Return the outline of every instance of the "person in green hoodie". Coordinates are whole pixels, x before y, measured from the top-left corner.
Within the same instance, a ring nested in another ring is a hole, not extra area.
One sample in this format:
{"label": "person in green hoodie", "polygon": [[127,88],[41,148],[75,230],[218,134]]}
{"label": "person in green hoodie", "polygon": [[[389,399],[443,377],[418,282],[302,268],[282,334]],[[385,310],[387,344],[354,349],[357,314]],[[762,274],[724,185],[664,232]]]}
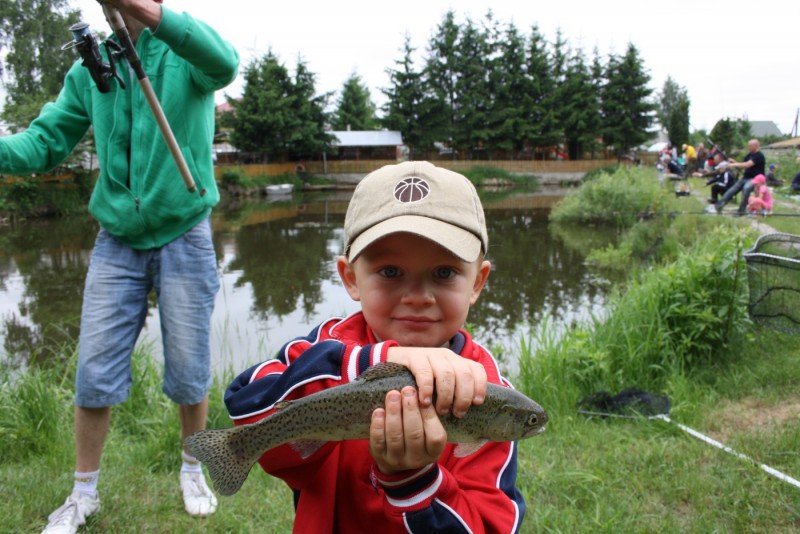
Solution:
{"label": "person in green hoodie", "polygon": [[[209,337],[211,316],[219,282],[209,216],[220,197],[213,174],[214,92],[228,85],[237,75],[239,60],[236,50],[205,23],[161,5],[161,0],[102,0],[119,10],[197,187],[190,193],[162,136],[141,86],[124,58],[117,59],[117,68],[126,88],[112,78],[109,92],[100,93],[89,71],[77,61],[66,75],[63,88],[55,101],[47,104],[26,131],[0,139],[0,173],[44,173],[64,161],[90,127],[94,128],[100,171],[88,208],[100,225],[85,283],[80,332],[74,415],[76,454],[74,489],[64,504],[51,514],[45,532],[73,532],[100,508],[97,484],[103,447],[110,425],[111,407],[129,398],[131,380],[131,354],[148,311],[148,293],[156,291],[162,331],[165,368],[162,390],[178,407],[182,438],[206,427],[208,392],[211,382]],[[217,500],[207,485],[198,462],[184,449],[180,480],[186,511],[192,515],[205,516],[216,511]]]}

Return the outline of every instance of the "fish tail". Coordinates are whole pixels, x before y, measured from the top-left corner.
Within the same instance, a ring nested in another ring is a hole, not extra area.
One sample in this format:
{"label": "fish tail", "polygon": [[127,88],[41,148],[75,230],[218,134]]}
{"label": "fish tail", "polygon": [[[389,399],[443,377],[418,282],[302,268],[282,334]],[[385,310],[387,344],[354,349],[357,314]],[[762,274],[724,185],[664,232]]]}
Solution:
{"label": "fish tail", "polygon": [[232,447],[232,441],[235,441],[237,428],[228,428],[226,429],[211,429],[199,431],[186,438],[185,445],[191,453],[206,466],[215,489],[221,494],[227,496],[233,495],[240,489],[248,475],[250,470],[258,458],[243,458],[235,453]]}

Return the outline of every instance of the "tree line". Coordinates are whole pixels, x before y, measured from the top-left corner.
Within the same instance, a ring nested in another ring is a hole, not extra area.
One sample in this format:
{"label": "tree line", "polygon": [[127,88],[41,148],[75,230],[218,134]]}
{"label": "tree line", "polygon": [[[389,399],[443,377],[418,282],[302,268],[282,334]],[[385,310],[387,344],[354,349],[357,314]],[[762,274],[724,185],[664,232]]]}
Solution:
{"label": "tree line", "polygon": [[325,131],[325,124],[336,130],[368,130],[380,127],[400,131],[412,157],[437,146],[470,159],[532,159],[545,147],[563,144],[570,158],[579,158],[598,149],[610,149],[621,154],[651,138],[657,107],[651,99],[650,78],[635,46],[631,42],[623,55],[611,54],[603,61],[596,49],[590,61],[582,50],[570,47],[559,31],[554,42],[548,42],[535,24],[526,35],[512,23],[499,23],[490,12],[480,24],[469,18],[459,24],[452,9],[446,13],[428,41],[424,60],[418,68],[414,61],[416,50],[407,36],[395,67],[387,69],[389,85],[381,90],[387,98],[380,117],[361,78],[354,72],[346,81],[333,111],[327,112],[332,93],[316,95],[315,80],[303,60],[299,59],[294,77],[271,50],[245,68],[245,83],[241,98],[228,98],[233,110],[221,123],[231,131],[230,142],[242,151],[260,153],[283,159],[309,157],[330,148],[333,137]]}
{"label": "tree line", "polygon": [[[535,24],[525,33],[512,23],[497,21],[490,10],[480,23],[469,18],[459,23],[453,10],[446,12],[430,37],[419,65],[415,64],[417,50],[407,36],[393,67],[387,68],[388,86],[380,89],[387,99],[379,111],[371,99],[369,90],[354,71],[345,82],[336,102],[332,93],[317,93],[314,74],[301,59],[292,73],[271,50],[242,69],[245,80],[242,97],[229,100],[234,112],[220,119],[220,126],[230,131],[229,141],[241,151],[265,154],[272,161],[312,157],[335,148],[330,130],[368,130],[382,128],[400,131],[412,157],[438,146],[459,157],[518,159],[541,157],[543,147],[561,145],[570,158],[578,158],[602,148],[624,153],[653,137],[650,128],[660,116],[649,85],[650,79],[637,49],[631,42],[623,53],[601,57],[596,48],[590,59],[581,49],[571,47],[559,31],[550,43]],[[2,68],[7,92],[2,118],[13,131],[28,125],[44,103],[53,99],[60,89],[64,74],[77,57],[60,49],[70,38],[67,27],[80,20],[80,12],[71,8],[68,0],[0,0],[0,51],[7,51]]]}

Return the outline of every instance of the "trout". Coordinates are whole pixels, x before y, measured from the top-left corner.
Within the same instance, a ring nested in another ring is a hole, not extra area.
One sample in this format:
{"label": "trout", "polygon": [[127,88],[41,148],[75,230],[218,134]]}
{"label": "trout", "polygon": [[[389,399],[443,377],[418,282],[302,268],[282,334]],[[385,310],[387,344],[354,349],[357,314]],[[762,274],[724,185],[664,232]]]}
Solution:
{"label": "trout", "polygon": [[[390,391],[416,385],[413,375],[404,365],[390,363],[381,363],[370,368],[352,382],[311,394],[305,397],[276,404],[276,411],[258,422],[226,429],[210,429],[197,432],[186,438],[186,446],[193,455],[206,465],[215,488],[223,495],[232,495],[240,489],[251,469],[264,452],[286,443],[306,443],[305,452],[300,445],[296,449],[304,458],[314,453],[309,444],[358,439],[368,439],[372,413],[376,408],[383,407],[386,395]],[[458,419],[449,413],[440,417],[449,443],[457,443],[456,456],[468,456],[488,441],[502,442],[520,440],[544,431],[548,417],[541,406],[516,390],[489,383],[484,404],[471,406],[464,417]]]}

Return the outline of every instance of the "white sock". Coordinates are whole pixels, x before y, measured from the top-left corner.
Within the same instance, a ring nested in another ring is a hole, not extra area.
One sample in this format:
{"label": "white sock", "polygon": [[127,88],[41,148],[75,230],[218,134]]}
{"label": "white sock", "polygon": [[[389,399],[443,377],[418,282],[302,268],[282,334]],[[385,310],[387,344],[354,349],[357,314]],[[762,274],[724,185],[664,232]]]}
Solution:
{"label": "white sock", "polygon": [[182,461],[183,459],[181,470],[182,473],[187,472],[191,472],[198,473],[202,472],[201,465],[200,461],[196,458],[188,454],[182,450]]}
{"label": "white sock", "polygon": [[91,472],[74,472],[74,481],[73,492],[77,492],[85,494],[93,498],[97,498],[97,487],[100,470],[98,470]]}

